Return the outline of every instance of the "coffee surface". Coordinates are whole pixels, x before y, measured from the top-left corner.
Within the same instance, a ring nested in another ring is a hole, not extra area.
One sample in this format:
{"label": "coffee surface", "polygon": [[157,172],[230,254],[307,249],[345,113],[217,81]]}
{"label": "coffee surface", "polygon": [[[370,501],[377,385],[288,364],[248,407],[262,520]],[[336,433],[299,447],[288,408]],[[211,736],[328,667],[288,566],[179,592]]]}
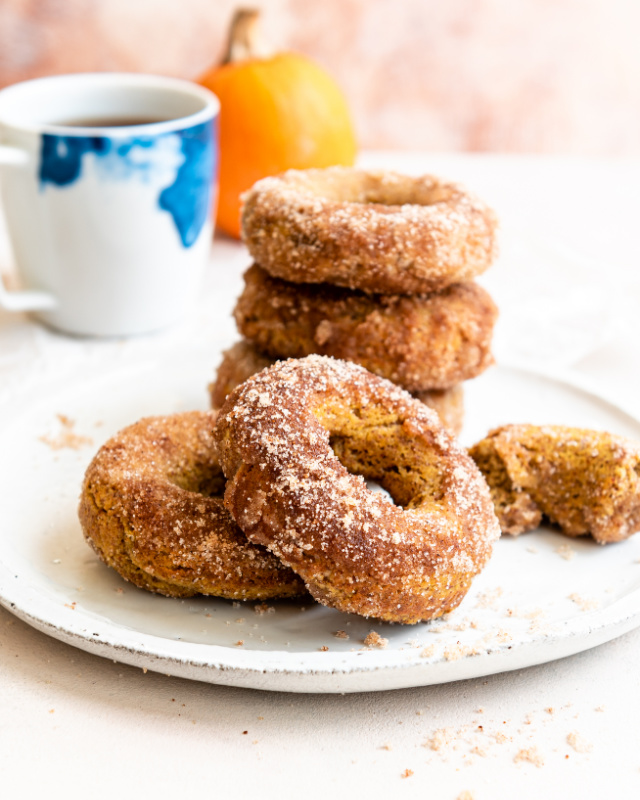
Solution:
{"label": "coffee surface", "polygon": [[137,115],[133,116],[105,116],[81,117],[58,121],[54,124],[64,127],[94,127],[98,128],[107,127],[125,127],[150,124],[166,121],[172,117],[159,117],[157,116],[147,117]]}

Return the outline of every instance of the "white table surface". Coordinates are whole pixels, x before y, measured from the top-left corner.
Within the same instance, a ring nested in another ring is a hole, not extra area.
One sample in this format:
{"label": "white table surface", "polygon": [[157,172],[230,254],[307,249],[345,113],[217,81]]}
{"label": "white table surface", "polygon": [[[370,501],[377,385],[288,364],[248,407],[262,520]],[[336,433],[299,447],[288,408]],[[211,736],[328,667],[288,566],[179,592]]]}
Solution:
{"label": "white table surface", "polygon": [[[215,797],[419,797],[434,800],[566,797],[640,797],[640,629],[584,653],[548,664],[486,678],[430,687],[340,696],[273,693],[214,686],[143,671],[87,654],[39,633],[0,608],[0,796],[8,798],[33,796],[76,797],[191,796],[205,792]],[[640,414],[640,362],[636,321],[640,300],[640,162],[539,157],[368,153],[362,163],[413,172],[427,171],[466,182],[497,209],[506,230],[531,230],[601,266],[602,293],[617,297],[612,330],[567,368],[600,384],[629,408]],[[71,339],[50,332],[23,316],[0,312],[0,403],[19,387],[60,370],[80,369],[97,353],[118,349],[124,358],[181,346],[211,350],[212,370],[220,348],[236,338],[229,314],[249,257],[241,246],[222,238],[216,241],[201,303],[191,319],[173,330],[123,343]],[[528,752],[537,764],[522,758]]]}

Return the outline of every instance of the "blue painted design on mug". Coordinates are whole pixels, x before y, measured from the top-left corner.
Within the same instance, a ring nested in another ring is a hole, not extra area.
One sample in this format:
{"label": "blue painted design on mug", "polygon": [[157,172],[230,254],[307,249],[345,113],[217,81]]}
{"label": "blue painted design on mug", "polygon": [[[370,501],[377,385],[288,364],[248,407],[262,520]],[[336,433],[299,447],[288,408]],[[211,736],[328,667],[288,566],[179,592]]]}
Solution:
{"label": "blue painted design on mug", "polygon": [[51,183],[62,188],[73,183],[79,178],[81,173],[83,156],[91,152],[97,155],[103,155],[111,149],[111,141],[105,137],[92,137],[62,136],[43,134],[42,140],[39,176],[41,184]]}
{"label": "blue painted design on mug", "polygon": [[[153,136],[132,137],[64,136],[42,134],[39,176],[41,188],[50,185],[60,188],[70,187],[82,177],[83,159],[89,154],[94,154],[101,179],[110,180],[127,180],[133,177],[146,181],[152,172],[173,170],[173,180],[159,191],[156,201],[159,209],[171,215],[183,246],[187,249],[196,241],[211,212],[214,173],[217,168],[215,159],[217,136],[217,119],[187,129]],[[167,144],[178,158],[173,166],[166,158]],[[147,157],[140,158],[140,148],[149,152]]]}
{"label": "blue painted design on mug", "polygon": [[211,120],[180,132],[181,148],[185,158],[179,169],[174,183],[161,192],[159,198],[159,207],[172,214],[184,246],[189,247],[195,242],[203,226],[211,214],[212,184],[214,173],[214,137],[217,138],[217,129]]}

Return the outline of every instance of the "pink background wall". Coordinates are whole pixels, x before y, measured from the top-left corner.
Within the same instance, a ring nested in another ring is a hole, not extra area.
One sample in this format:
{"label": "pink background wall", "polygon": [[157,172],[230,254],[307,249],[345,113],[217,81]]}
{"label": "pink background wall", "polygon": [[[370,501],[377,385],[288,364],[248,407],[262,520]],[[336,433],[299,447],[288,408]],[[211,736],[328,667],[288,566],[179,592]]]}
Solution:
{"label": "pink background wall", "polygon": [[[277,45],[304,52],[324,65],[337,79],[349,98],[362,147],[621,155],[640,154],[640,3],[635,0],[264,0],[255,4],[263,9],[265,30]],[[232,0],[0,0],[0,84],[56,72],[114,69],[144,71],[194,78],[220,57],[228,22],[237,3]]]}

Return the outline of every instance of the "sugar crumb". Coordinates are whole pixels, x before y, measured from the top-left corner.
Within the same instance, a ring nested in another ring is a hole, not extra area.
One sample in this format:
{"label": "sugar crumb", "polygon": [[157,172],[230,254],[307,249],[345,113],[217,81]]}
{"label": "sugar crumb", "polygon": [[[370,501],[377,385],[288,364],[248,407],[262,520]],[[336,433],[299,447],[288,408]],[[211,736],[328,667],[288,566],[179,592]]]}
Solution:
{"label": "sugar crumb", "polygon": [[93,440],[89,437],[80,435],[74,432],[75,422],[64,414],[57,414],[56,416],[60,424],[60,431],[54,436],[47,434],[38,437],[39,440],[48,446],[53,450],[69,449],[78,450],[87,445],[93,444]]}
{"label": "sugar crumb", "polygon": [[524,762],[531,763],[537,767],[541,767],[544,765],[544,761],[541,755],[535,746],[531,746],[533,747],[520,749],[513,759],[515,763]]}
{"label": "sugar crumb", "polygon": [[381,637],[376,631],[372,631],[364,638],[363,643],[368,647],[373,647],[382,649],[387,647],[389,641],[387,638]]}
{"label": "sugar crumb", "polygon": [[432,735],[430,739],[425,742],[423,746],[435,751],[440,751],[453,742],[454,738],[454,734],[451,728],[442,728],[435,731]]}
{"label": "sugar crumb", "polygon": [[401,776],[403,778],[407,778],[411,777],[414,773],[413,770],[406,768],[408,769],[405,769]]}
{"label": "sugar crumb", "polygon": [[555,548],[555,552],[561,557],[566,560],[571,560],[575,556],[576,552],[569,544],[563,543]]}
{"label": "sugar crumb", "polygon": [[447,647],[444,651],[444,658],[448,661],[454,661],[466,657],[479,655],[480,651],[476,648],[456,643],[458,644]]}
{"label": "sugar crumb", "polygon": [[586,598],[582,596],[577,593],[572,593],[567,597],[584,611],[593,610],[599,608],[599,602],[592,598]]}
{"label": "sugar crumb", "polygon": [[488,590],[479,594],[477,599],[476,606],[478,608],[495,609],[497,606],[499,598],[503,595],[504,590],[500,587],[497,587],[492,590]]}
{"label": "sugar crumb", "polygon": [[585,739],[577,732],[573,731],[567,735],[567,743],[578,753],[582,753],[582,754],[591,752],[593,748],[592,744]]}

